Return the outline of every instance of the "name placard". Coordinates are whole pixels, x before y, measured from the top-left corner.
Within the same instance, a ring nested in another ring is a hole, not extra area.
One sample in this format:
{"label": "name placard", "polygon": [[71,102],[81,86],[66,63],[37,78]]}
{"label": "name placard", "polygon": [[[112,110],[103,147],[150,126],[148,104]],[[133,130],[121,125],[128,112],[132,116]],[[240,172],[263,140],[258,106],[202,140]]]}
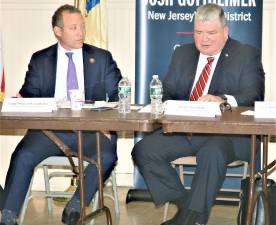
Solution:
{"label": "name placard", "polygon": [[2,112],[52,112],[53,110],[57,110],[56,102],[54,98],[5,98],[2,107]]}
{"label": "name placard", "polygon": [[276,119],[276,102],[266,101],[256,101],[255,104],[255,115],[254,113],[255,118],[272,118]]}
{"label": "name placard", "polygon": [[167,115],[185,116],[206,117],[214,117],[217,115],[221,115],[221,113],[218,102],[206,102],[190,101],[186,101],[168,100],[165,105],[165,110],[164,114]]}

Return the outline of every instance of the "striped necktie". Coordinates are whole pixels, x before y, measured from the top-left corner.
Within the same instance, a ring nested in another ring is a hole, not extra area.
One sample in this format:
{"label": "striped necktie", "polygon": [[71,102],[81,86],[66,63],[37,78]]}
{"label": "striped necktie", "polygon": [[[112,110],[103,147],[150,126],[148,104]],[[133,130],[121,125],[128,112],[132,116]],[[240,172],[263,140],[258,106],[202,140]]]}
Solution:
{"label": "striped necktie", "polygon": [[208,61],[203,70],[196,84],[193,89],[189,98],[190,101],[197,101],[199,97],[201,97],[205,88],[207,82],[211,71],[212,62],[214,61],[214,57],[208,57],[207,60]]}

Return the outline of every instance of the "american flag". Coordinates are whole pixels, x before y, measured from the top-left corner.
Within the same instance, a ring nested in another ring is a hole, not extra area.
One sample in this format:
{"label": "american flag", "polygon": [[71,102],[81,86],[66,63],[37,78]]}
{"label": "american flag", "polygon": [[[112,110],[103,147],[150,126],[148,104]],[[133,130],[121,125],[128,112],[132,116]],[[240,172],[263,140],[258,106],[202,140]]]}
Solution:
{"label": "american flag", "polygon": [[0,32],[0,102],[2,102],[4,98],[5,94],[5,75],[4,70],[3,53],[2,36],[1,30]]}

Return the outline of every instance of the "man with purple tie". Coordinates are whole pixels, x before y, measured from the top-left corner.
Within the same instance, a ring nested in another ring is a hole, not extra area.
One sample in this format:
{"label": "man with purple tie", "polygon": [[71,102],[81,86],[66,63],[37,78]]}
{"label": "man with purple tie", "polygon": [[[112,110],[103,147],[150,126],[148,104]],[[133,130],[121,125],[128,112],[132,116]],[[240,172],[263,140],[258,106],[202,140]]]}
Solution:
{"label": "man with purple tie", "polygon": [[[52,26],[54,34],[58,41],[58,43],[37,52],[32,55],[26,74],[25,81],[17,96],[22,97],[53,97],[60,101],[68,98],[68,89],[78,89],[83,92],[86,100],[95,100],[93,101],[105,100],[107,96],[110,101],[117,101],[118,96],[117,87],[121,78],[121,74],[110,52],[84,43],[85,31],[85,23],[80,11],[72,5],[63,5],[56,10],[52,18]],[[32,177],[34,169],[40,162],[50,156],[64,156],[63,152],[39,130],[28,130],[26,134],[17,146],[12,156],[6,179],[4,191],[3,202],[1,209],[2,215],[0,225],[14,225],[20,211]],[[104,179],[108,178],[116,163],[117,159],[116,147],[117,137],[113,132],[109,133],[103,131],[101,135],[102,162]],[[77,224],[80,214],[79,188],[75,193],[64,209],[62,217],[62,223],[73,225]],[[84,186],[86,191],[85,200],[85,204],[88,205],[92,199],[94,194],[97,190],[97,173],[94,165],[88,165],[85,170]],[[96,143],[95,132],[83,132],[83,144],[84,154],[89,157],[94,158],[96,154],[95,149]],[[72,131],[55,131],[54,133],[67,145],[73,149],[77,149],[77,135]]]}

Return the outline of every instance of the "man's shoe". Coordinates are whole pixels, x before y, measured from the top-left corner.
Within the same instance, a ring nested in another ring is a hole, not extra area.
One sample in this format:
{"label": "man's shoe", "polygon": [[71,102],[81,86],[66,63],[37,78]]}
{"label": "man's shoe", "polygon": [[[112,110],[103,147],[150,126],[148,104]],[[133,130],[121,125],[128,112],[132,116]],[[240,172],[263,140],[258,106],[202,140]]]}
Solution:
{"label": "man's shoe", "polygon": [[200,213],[192,210],[188,210],[186,214],[183,217],[182,215],[177,218],[177,220],[174,225],[195,225],[197,223],[198,219],[198,218],[200,215]]}
{"label": "man's shoe", "polygon": [[77,223],[80,217],[80,212],[71,212],[69,215],[66,210],[63,210],[62,218],[62,222],[67,225],[77,225]]}
{"label": "man's shoe", "polygon": [[177,206],[177,211],[173,218],[166,221],[161,224],[162,225],[174,225],[178,219],[178,217],[185,217],[186,211],[187,213],[187,208],[185,204],[185,199],[183,198],[178,198],[178,199],[171,201],[171,203]]}
{"label": "man's shoe", "polygon": [[202,213],[200,213],[198,217],[198,219],[195,225],[204,225],[208,223],[209,216],[208,213],[204,212]]}

